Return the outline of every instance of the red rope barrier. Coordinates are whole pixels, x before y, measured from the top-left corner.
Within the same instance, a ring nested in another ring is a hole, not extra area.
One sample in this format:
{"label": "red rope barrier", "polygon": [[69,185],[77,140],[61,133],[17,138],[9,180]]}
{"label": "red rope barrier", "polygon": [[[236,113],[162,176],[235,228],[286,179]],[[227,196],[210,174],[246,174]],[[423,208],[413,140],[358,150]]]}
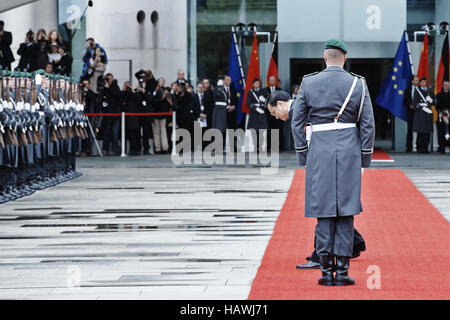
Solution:
{"label": "red rope barrier", "polygon": [[[169,116],[173,115],[173,112],[168,112],[164,113],[125,113],[125,116]],[[122,116],[122,113],[85,113],[86,116],[91,117],[96,117],[94,116],[103,117],[118,117]]]}

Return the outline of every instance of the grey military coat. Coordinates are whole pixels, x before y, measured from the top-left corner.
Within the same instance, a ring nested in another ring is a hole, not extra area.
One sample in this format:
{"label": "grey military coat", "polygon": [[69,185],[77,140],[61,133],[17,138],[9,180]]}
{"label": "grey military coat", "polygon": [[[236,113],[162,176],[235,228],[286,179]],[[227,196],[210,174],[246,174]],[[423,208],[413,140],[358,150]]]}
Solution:
{"label": "grey military coat", "polygon": [[358,81],[345,110],[339,119],[338,123],[356,123],[358,119],[364,83],[366,90],[359,123],[359,127],[328,131],[313,132],[309,147],[306,140],[305,127],[308,119],[313,125],[333,123],[349,92],[356,75],[351,74],[338,66],[331,66],[321,72],[303,78],[298,98],[291,104],[292,118],[292,129],[299,165],[306,166],[305,217],[311,217],[324,218],[359,215],[362,211],[361,198],[361,169],[370,167],[374,144],[375,134],[375,126],[372,106],[367,86],[363,78],[358,76]]}

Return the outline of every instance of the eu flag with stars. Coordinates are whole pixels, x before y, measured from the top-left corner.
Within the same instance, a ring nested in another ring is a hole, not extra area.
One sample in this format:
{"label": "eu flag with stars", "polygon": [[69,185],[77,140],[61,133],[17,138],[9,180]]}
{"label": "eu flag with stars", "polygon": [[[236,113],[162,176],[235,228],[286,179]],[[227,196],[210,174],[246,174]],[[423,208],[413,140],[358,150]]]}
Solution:
{"label": "eu flag with stars", "polygon": [[236,89],[239,100],[239,104],[236,108],[237,114],[237,124],[240,124],[244,118],[245,114],[242,111],[242,102],[244,95],[244,80],[241,72],[239,60],[239,54],[237,50],[237,44],[235,41],[235,35],[236,34],[232,33],[231,44],[229,59],[228,74],[232,80],[232,86]]}
{"label": "eu flag with stars", "polygon": [[403,102],[405,91],[410,85],[413,72],[408,44],[407,35],[406,31],[405,31],[396,54],[394,62],[388,75],[383,84],[376,100],[377,104],[389,111],[394,115],[406,121],[407,120],[406,113],[406,109],[403,104]]}

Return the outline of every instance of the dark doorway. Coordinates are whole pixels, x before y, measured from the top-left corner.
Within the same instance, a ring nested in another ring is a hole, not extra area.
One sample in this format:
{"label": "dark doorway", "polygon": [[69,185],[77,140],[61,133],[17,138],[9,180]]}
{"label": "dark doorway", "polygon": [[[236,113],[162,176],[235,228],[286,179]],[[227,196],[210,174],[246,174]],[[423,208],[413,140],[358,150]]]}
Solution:
{"label": "dark doorway", "polygon": [[386,149],[394,149],[394,116],[388,111],[375,103],[376,98],[381,88],[383,82],[388,73],[393,61],[392,59],[349,59],[346,68],[356,74],[363,76],[366,80],[369,90],[373,107],[376,127],[376,139],[375,146]]}
{"label": "dark doorway", "polygon": [[296,84],[300,84],[304,76],[315,72],[319,72],[326,67],[323,59],[291,59],[291,87]]}

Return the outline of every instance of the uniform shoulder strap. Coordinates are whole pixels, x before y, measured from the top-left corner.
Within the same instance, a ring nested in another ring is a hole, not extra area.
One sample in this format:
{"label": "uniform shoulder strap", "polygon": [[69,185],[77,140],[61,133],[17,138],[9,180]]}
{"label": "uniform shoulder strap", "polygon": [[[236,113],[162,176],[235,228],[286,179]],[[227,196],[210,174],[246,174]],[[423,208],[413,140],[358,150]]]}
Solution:
{"label": "uniform shoulder strap", "polygon": [[318,74],[320,72],[313,72],[315,73],[311,73],[306,75],[305,74],[303,78],[305,78],[313,76]]}
{"label": "uniform shoulder strap", "polygon": [[362,111],[364,105],[366,92],[366,87],[365,83],[364,78],[361,77],[362,91],[362,95],[361,102],[359,110],[357,122],[359,122],[361,117]]}
{"label": "uniform shoulder strap", "polygon": [[336,118],[335,117],[335,122],[339,121],[338,120],[345,110],[345,109],[349,102],[356,86],[357,80],[358,82],[358,77],[355,76],[351,87],[349,92],[338,114]]}

